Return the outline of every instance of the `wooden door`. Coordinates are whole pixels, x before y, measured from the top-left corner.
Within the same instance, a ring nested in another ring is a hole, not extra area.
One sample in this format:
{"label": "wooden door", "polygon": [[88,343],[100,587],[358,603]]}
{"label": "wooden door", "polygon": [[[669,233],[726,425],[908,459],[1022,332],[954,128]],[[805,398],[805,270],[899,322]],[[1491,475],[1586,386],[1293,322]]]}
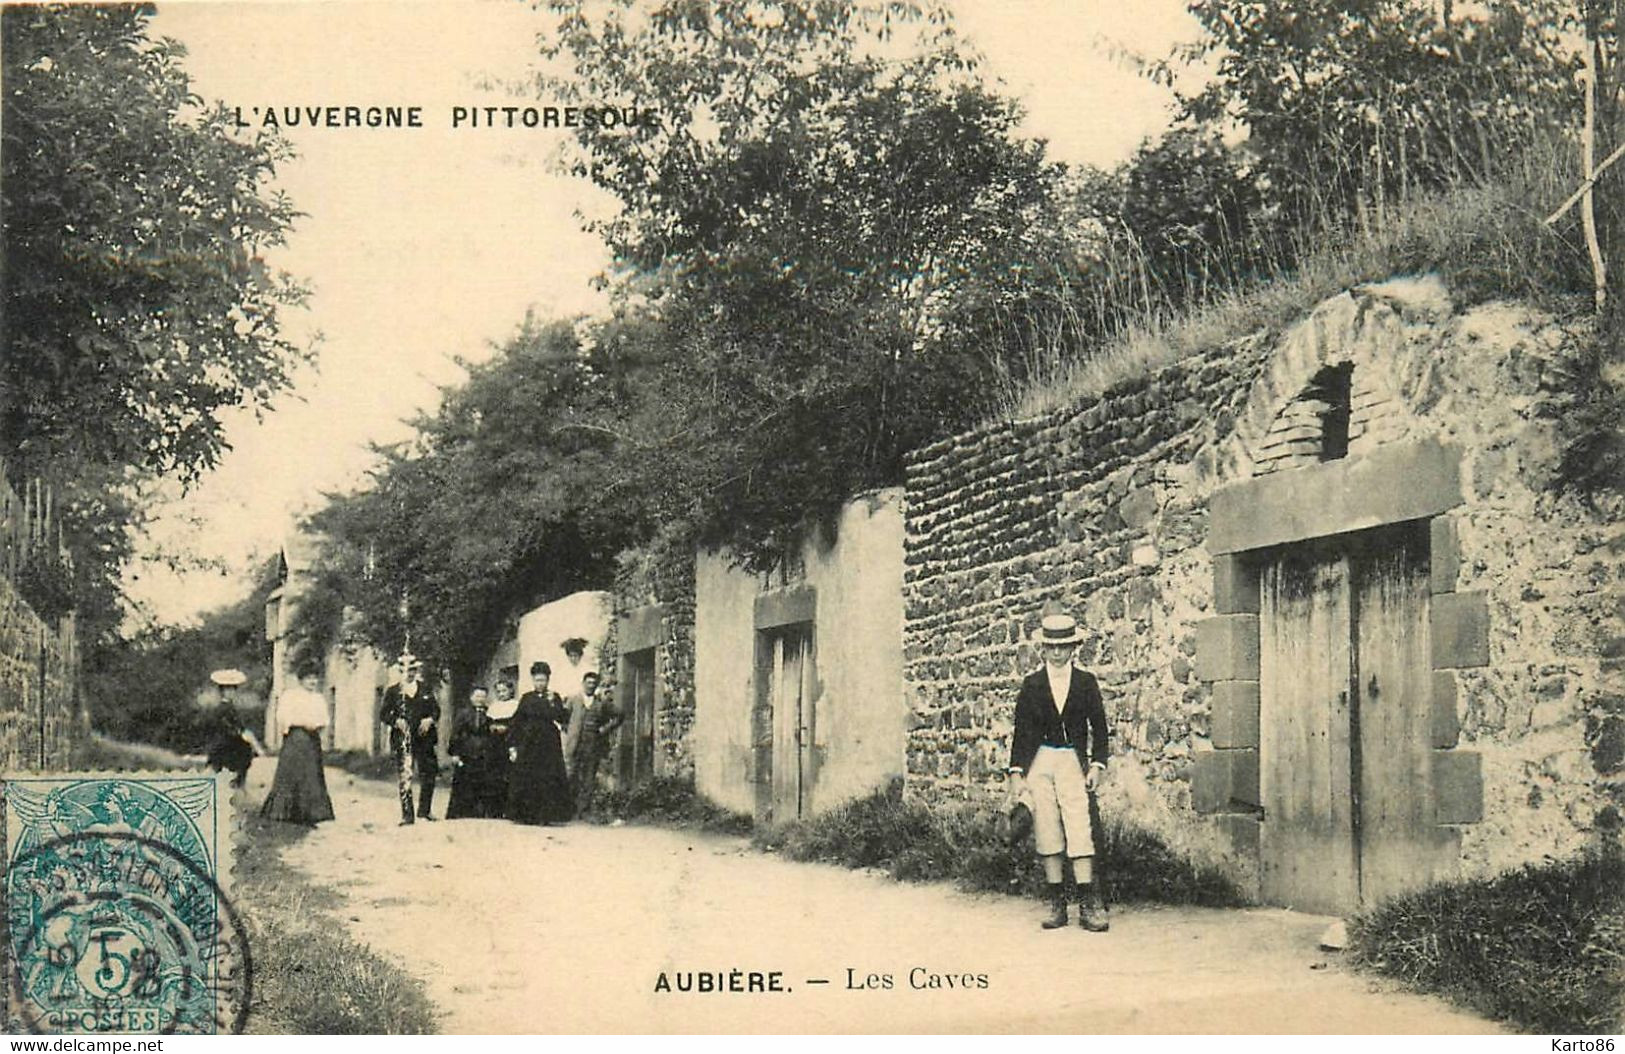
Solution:
{"label": "wooden door", "polygon": [[804,659],[799,635],[792,633],[775,634],[773,681],[774,730],[773,739],[773,794],[775,818],[780,821],[796,819],[800,817],[800,749],[802,667]]}
{"label": "wooden door", "polygon": [[1362,533],[1355,556],[1356,685],[1358,698],[1359,820],[1361,899],[1366,905],[1425,884],[1442,875],[1446,845],[1435,822],[1432,787],[1431,675],[1428,606],[1430,593],[1429,544],[1426,524],[1410,524]]}
{"label": "wooden door", "polygon": [[1337,912],[1358,899],[1350,688],[1352,608],[1348,557],[1331,546],[1305,545],[1286,549],[1262,567],[1260,585],[1260,777],[1264,816],[1261,832],[1261,888],[1265,900],[1306,911]]}
{"label": "wooden door", "polygon": [[813,774],[810,756],[815,730],[813,639],[811,625],[799,624],[765,631],[759,637],[757,706],[752,720],[757,769],[757,816],[769,823],[798,819],[810,812]]}
{"label": "wooden door", "polygon": [[657,666],[655,649],[648,649],[637,654],[635,697],[635,715],[634,780],[641,781],[651,778],[656,771],[656,686]]}
{"label": "wooden door", "polygon": [[1267,901],[1309,911],[1341,913],[1427,883],[1448,872],[1450,845],[1434,822],[1431,768],[1431,672],[1429,658],[1429,539],[1425,522],[1381,528],[1279,550],[1262,566],[1260,583],[1260,776],[1264,813],[1261,835],[1262,892]]}
{"label": "wooden door", "polygon": [[617,698],[625,717],[617,747],[617,777],[625,783],[634,783],[650,778],[654,773],[656,690],[656,650],[651,648],[629,653],[624,658],[621,672],[623,679],[617,690]]}
{"label": "wooden door", "polygon": [[337,725],[338,717],[337,694],[336,686],[329,686],[327,694],[327,706],[328,722],[322,733],[321,737],[324,750],[334,750],[337,739]]}

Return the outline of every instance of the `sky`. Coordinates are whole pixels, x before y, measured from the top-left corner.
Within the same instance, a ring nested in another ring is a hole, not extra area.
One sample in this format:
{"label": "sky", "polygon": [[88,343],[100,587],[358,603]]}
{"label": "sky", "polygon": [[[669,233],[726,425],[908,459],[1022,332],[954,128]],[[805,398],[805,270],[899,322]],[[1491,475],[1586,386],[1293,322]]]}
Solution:
{"label": "sky", "polygon": [[[609,262],[600,242],[582,230],[579,215],[604,215],[611,204],[591,186],[554,173],[563,131],[450,126],[452,108],[513,102],[481,84],[512,82],[531,68],[545,19],[520,0],[287,0],[271,3],[206,1],[160,4],[152,32],[178,39],[189,48],[184,65],[199,96],[238,108],[250,123],[270,107],[421,106],[422,128],[284,128],[299,157],[279,168],[276,183],[304,214],[272,261],[311,288],[309,305],[285,314],[285,333],[317,355],[266,413],[229,416],[226,456],[190,493],[169,495],[146,533],[125,584],[146,618],[162,624],[186,623],[245,594],[249,572],[328,494],[356,488],[372,460],[368,444],[405,440],[411,415],[437,406],[440,389],[464,376],[456,358],[480,361],[517,330],[529,311],[543,317],[594,313],[605,305],[591,281]],[[956,0],[958,25],[985,56],[985,68],[1028,112],[1024,132],[1049,140],[1051,157],[1074,163],[1116,164],[1167,124],[1170,96],[1114,55],[1121,51],[1158,58],[1197,32],[1182,0]],[[177,555],[194,568],[175,572],[167,563]]]}

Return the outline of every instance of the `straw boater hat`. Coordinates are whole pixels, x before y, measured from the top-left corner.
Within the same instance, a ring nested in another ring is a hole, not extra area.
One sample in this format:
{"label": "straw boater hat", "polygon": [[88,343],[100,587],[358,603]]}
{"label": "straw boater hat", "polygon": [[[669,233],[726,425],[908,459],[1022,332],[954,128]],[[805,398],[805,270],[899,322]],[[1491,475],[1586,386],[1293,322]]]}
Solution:
{"label": "straw boater hat", "polygon": [[1040,645],[1053,644],[1065,644],[1072,645],[1082,642],[1083,634],[1075,618],[1066,614],[1051,614],[1043,617],[1040,626],[1033,634],[1033,643]]}

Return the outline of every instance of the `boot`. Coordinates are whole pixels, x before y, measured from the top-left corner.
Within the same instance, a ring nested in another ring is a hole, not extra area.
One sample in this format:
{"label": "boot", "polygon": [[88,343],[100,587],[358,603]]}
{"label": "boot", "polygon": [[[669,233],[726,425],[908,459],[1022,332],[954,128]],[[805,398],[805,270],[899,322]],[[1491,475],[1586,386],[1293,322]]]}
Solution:
{"label": "boot", "polygon": [[1105,906],[1095,883],[1077,885],[1079,909],[1078,921],[1080,926],[1089,932],[1104,932],[1110,929]]}
{"label": "boot", "polygon": [[1063,928],[1068,924],[1068,915],[1067,900],[1064,887],[1061,883],[1053,883],[1048,886],[1052,907],[1052,914],[1040,924],[1044,930]]}

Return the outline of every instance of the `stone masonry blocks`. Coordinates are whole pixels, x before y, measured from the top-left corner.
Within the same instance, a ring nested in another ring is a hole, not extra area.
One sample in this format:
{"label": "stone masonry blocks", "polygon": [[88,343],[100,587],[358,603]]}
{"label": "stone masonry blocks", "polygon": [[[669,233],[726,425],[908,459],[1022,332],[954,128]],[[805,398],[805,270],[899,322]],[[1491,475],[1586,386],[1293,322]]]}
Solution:
{"label": "stone masonry blocks", "polygon": [[1452,671],[1434,671],[1432,676],[1431,709],[1432,747],[1445,749],[1455,747],[1459,737],[1459,722],[1457,710],[1457,685],[1456,676]]}
{"label": "stone masonry blocks", "polygon": [[1205,751],[1195,754],[1191,784],[1191,802],[1193,810],[1202,814],[1210,814],[1220,812],[1227,808],[1229,800],[1230,768],[1230,751]]}
{"label": "stone masonry blocks", "polygon": [[1259,682],[1255,680],[1216,682],[1213,687],[1211,729],[1212,742],[1216,748],[1246,748],[1259,746]]}
{"label": "stone masonry blocks", "polygon": [[1233,555],[1225,555],[1214,558],[1213,570],[1214,582],[1213,593],[1216,612],[1220,614],[1258,613],[1260,601],[1258,576],[1252,569],[1245,566],[1241,558]]}
{"label": "stone masonry blocks", "polygon": [[1230,766],[1231,787],[1230,794],[1232,801],[1256,808],[1261,806],[1259,755],[1257,749],[1239,749],[1224,752],[1231,755]]}
{"label": "stone masonry blocks", "polygon": [[1195,755],[1191,787],[1192,807],[1196,812],[1206,814],[1240,811],[1260,805],[1258,754],[1256,750],[1206,750]]}
{"label": "stone masonry blocks", "polygon": [[1210,682],[1228,680],[1256,680],[1259,668],[1259,620],[1256,614],[1230,614],[1211,617],[1197,623],[1197,645],[1195,664],[1199,679]]}
{"label": "stone masonry blocks", "polygon": [[1481,592],[1436,594],[1432,599],[1430,617],[1432,664],[1435,669],[1482,667],[1489,663],[1489,616],[1487,596]]}
{"label": "stone masonry blocks", "polygon": [[1433,756],[1433,786],[1436,822],[1442,824],[1463,824],[1480,822],[1483,818],[1482,756],[1474,751],[1450,750],[1435,752]]}
{"label": "stone masonry blocks", "polygon": [[1430,543],[1431,593],[1438,594],[1454,592],[1460,564],[1459,539],[1455,521],[1450,515],[1440,515],[1430,521]]}
{"label": "stone masonry blocks", "polygon": [[1256,859],[1260,850],[1260,822],[1256,816],[1244,814],[1231,814],[1218,816],[1215,821],[1217,827],[1222,834],[1224,843],[1232,854],[1243,857]]}
{"label": "stone masonry blocks", "polygon": [[1430,438],[1380,447],[1364,457],[1326,462],[1292,472],[1265,475],[1226,486],[1212,494],[1208,551],[1219,556],[1385,524],[1436,516],[1462,503],[1459,472],[1460,451]]}

